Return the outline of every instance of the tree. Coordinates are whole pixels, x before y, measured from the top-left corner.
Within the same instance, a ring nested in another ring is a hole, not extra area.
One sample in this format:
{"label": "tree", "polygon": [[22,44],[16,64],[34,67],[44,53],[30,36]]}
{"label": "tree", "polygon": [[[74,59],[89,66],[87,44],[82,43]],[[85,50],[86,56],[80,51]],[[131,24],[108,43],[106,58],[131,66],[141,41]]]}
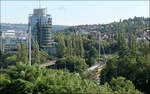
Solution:
{"label": "tree", "polygon": [[129,52],[129,49],[127,41],[125,37],[125,33],[121,32],[119,33],[118,34],[118,35],[116,47],[118,50],[118,54],[120,57],[127,56],[128,56]]}
{"label": "tree", "polygon": [[83,45],[83,40],[81,35],[80,34],[78,35],[74,35],[72,39],[73,55],[74,54],[75,56],[84,57],[84,53],[85,53]]}
{"label": "tree", "polygon": [[79,49],[78,47],[79,52],[79,56],[82,57],[84,57],[84,53],[83,42],[81,35],[79,35],[78,39],[78,43]]}
{"label": "tree", "polygon": [[41,59],[41,54],[39,48],[38,42],[36,41],[35,40],[33,49],[32,54],[32,64],[40,64],[41,62],[40,57]]}
{"label": "tree", "polygon": [[[126,42],[124,46],[121,44],[119,45],[122,45],[122,49],[121,47],[119,51],[118,50],[118,55],[112,58],[108,59],[106,66],[102,71],[101,74],[101,83],[110,82],[111,79],[115,77],[116,78],[120,76],[125,77],[127,79],[132,81],[135,86],[135,88],[143,92],[148,93],[150,92],[149,89],[149,75],[146,74],[150,72],[149,68],[150,66],[149,58],[148,58],[150,55],[148,52],[149,52],[149,47],[147,43],[145,42],[139,43],[138,45],[138,41],[136,44],[136,39],[135,41],[133,38],[132,43],[130,43]],[[135,44],[137,45],[138,49],[134,48],[131,47],[133,46],[135,47],[134,43]],[[130,47],[131,49],[128,48]],[[129,45],[126,45],[127,44]]]}
{"label": "tree", "polygon": [[18,63],[20,61],[27,64],[28,62],[28,54],[27,49],[24,43],[22,41],[18,46],[18,50],[17,55]]}
{"label": "tree", "polygon": [[53,59],[55,57],[50,56],[46,51],[41,50],[40,53],[40,63],[43,63],[48,62],[48,61]]}
{"label": "tree", "polygon": [[50,69],[40,68],[39,67],[34,65],[32,66],[26,65],[21,63],[17,63],[16,66],[13,66],[9,67],[8,71],[7,71],[1,75],[0,76],[1,77],[0,82],[0,92],[2,92],[4,94],[84,94],[82,93],[91,94],[91,93],[98,94],[105,94],[105,88],[99,87],[101,86],[97,86],[92,82],[87,80],[83,80],[81,77],[74,74],[68,72],[64,72],[60,70],[54,70]]}
{"label": "tree", "polygon": [[7,87],[2,90],[3,94],[32,94],[32,89],[33,91],[32,87],[33,89],[33,84],[31,82],[20,79],[15,79],[17,80],[13,80]]}
{"label": "tree", "polygon": [[62,34],[60,34],[59,36],[58,34],[57,41],[57,47],[56,51],[57,57],[61,58],[65,56],[66,52],[66,48],[64,38]]}
{"label": "tree", "polygon": [[146,40],[142,40],[138,43],[140,44],[139,47],[140,45],[139,50],[141,53],[139,53],[143,56],[145,56],[149,54],[150,52],[150,44],[148,44]]}
{"label": "tree", "polygon": [[7,53],[3,53],[2,58],[1,56],[2,59],[0,63],[0,67],[2,68],[6,68],[11,65],[15,65],[18,60],[17,57],[17,53],[15,52],[5,52]]}
{"label": "tree", "polygon": [[131,53],[131,54],[135,55],[138,54],[139,44],[137,39],[135,35],[131,33],[129,36],[128,42],[129,41],[128,43],[129,49]]}
{"label": "tree", "polygon": [[0,92],[2,92],[4,94],[109,94],[142,94],[142,93],[135,89],[134,86],[131,81],[124,79],[126,78],[121,77],[114,79],[111,80],[110,83],[106,83],[103,85],[101,85],[99,86],[88,80],[86,80],[80,77],[80,76],[73,73],[65,72],[61,70],[48,69],[44,68],[40,68],[39,66],[35,65],[30,66],[26,64],[19,62],[14,66],[10,66],[7,71],[3,72],[0,76]]}
{"label": "tree", "polygon": [[98,58],[98,52],[95,47],[93,47],[89,50],[87,58],[87,64],[90,66],[95,65],[96,62]]}
{"label": "tree", "polygon": [[112,90],[114,93],[115,94],[142,94],[142,93],[135,89],[134,84],[129,80],[127,80],[123,77],[119,77],[115,79],[114,78],[110,81],[109,86]]}
{"label": "tree", "polygon": [[72,42],[72,40],[73,42],[72,37],[68,36],[66,38],[66,45],[67,51],[66,49],[67,56],[72,56],[73,55],[73,51]]}
{"label": "tree", "polygon": [[78,73],[85,71],[87,68],[88,67],[87,64],[86,64],[84,59],[80,57],[74,56],[70,56],[63,58],[57,61],[56,60],[56,64],[57,68],[61,69],[65,69],[66,68],[71,72],[80,72]]}

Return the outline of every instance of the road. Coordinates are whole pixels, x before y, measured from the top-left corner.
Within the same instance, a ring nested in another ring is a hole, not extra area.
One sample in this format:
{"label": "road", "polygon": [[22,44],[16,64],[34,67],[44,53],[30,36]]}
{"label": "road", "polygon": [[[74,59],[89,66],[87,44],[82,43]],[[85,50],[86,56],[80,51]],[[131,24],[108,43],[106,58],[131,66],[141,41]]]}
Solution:
{"label": "road", "polygon": [[[104,62],[100,62],[98,63],[97,61],[97,64],[89,68],[88,69],[89,72],[92,72],[98,69],[98,67],[99,67],[105,64]],[[50,66],[55,64],[56,60],[52,60],[54,61],[49,61],[48,63],[40,64],[40,67],[45,67]]]}

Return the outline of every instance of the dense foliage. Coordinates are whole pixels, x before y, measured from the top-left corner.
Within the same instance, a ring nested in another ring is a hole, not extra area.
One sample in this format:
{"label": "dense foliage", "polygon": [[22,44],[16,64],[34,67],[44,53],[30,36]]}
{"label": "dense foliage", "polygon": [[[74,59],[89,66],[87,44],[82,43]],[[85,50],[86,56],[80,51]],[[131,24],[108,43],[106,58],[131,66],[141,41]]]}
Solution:
{"label": "dense foliage", "polygon": [[115,78],[121,76],[122,76],[132,81],[134,84],[136,88],[148,94],[150,93],[150,58],[150,47],[147,41],[145,40],[138,41],[135,36],[136,35],[130,34],[130,35],[128,40],[126,40],[123,33],[120,33],[116,41],[116,47],[118,48],[117,55],[110,59],[108,61],[106,66],[102,72],[101,81],[103,83],[111,81],[111,80],[114,76]]}
{"label": "dense foliage", "polygon": [[[85,59],[86,65],[87,63],[86,67],[87,65],[91,66],[95,64],[98,58],[98,49],[97,49],[98,47],[97,40],[96,38],[89,35],[90,36],[79,35],[81,34],[71,33],[66,35],[61,33],[58,33],[57,37],[56,38],[56,42],[58,43],[57,48],[57,55],[55,55],[59,58],[71,57],[72,56]],[[96,48],[95,46],[96,44]],[[61,66],[63,66],[62,64]]]}
{"label": "dense foliage", "polygon": [[[109,94],[128,94],[132,92],[132,94],[141,94],[139,91],[135,90],[134,86],[133,86],[132,82],[131,82],[127,80],[127,81],[123,78],[112,79],[110,86],[107,82],[104,86],[98,86],[93,83],[92,82],[87,80],[83,80],[80,76],[70,73],[61,71],[62,70],[53,70],[49,69],[41,68],[37,66],[31,66],[20,63],[17,63],[16,66],[12,66],[5,72],[0,75],[1,79],[0,80],[0,90],[1,94],[108,94],[109,91]],[[122,81],[121,82],[121,83],[118,82]],[[120,89],[121,87],[121,91]]]}
{"label": "dense foliage", "polygon": [[86,70],[88,66],[85,62],[86,61],[82,58],[80,58],[76,56],[69,56],[64,58],[63,58],[57,61],[56,63],[57,69],[65,69],[65,68],[69,70],[71,72],[77,72],[78,73],[86,71]]}
{"label": "dense foliage", "polygon": [[[22,42],[18,45],[18,50],[15,52],[6,52],[4,53],[0,52],[0,67],[2,68],[6,68],[11,65],[15,65],[17,61],[18,62],[23,62],[24,64],[28,64],[28,53],[26,45]],[[38,64],[45,63],[51,59],[47,52],[41,50],[40,52],[39,47],[39,46],[37,42],[34,42],[33,48],[32,51],[32,55],[31,53],[32,57],[32,64]]]}
{"label": "dense foliage", "polygon": [[141,31],[150,29],[150,17],[145,18],[143,17],[133,17],[135,18],[130,18],[125,20],[121,20],[121,18],[119,22],[114,22],[107,24],[102,24],[86,25],[82,25],[70,27],[70,28],[66,30],[69,30],[73,32],[74,31],[84,31],[88,32],[101,31],[102,33],[117,32],[121,30],[124,32],[134,32],[138,33],[139,37],[142,32]]}

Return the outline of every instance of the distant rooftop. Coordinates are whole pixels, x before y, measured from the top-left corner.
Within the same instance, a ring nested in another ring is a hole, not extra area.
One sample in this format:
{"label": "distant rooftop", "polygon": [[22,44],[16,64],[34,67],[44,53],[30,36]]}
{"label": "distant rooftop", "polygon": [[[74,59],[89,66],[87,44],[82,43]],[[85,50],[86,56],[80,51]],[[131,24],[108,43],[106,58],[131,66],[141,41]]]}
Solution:
{"label": "distant rooftop", "polygon": [[14,37],[16,33],[16,31],[14,30],[8,30],[6,31],[2,31],[2,37]]}

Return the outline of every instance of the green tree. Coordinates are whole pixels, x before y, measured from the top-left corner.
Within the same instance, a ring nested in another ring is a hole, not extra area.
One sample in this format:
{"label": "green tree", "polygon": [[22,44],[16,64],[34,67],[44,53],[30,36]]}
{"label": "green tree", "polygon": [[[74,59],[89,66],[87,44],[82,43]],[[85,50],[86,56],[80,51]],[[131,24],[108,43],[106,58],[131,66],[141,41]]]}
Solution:
{"label": "green tree", "polygon": [[46,51],[42,51],[41,49],[40,54],[40,63],[44,63],[48,62],[48,61],[53,59],[55,57],[50,56]]}
{"label": "green tree", "polygon": [[18,48],[17,57],[18,61],[20,61],[27,64],[28,62],[28,54],[27,49],[24,43],[22,41],[19,46],[18,44]]}
{"label": "green tree", "polygon": [[110,87],[114,93],[115,94],[142,94],[142,93],[135,89],[134,84],[129,80],[127,80],[123,77],[119,77],[116,79],[113,78],[110,82],[109,85]]}
{"label": "green tree", "polygon": [[0,67],[2,68],[6,68],[11,65],[15,65],[17,61],[18,61],[16,52],[5,52],[7,53],[3,53],[2,58],[1,56],[2,59],[0,63]]}
{"label": "green tree", "polygon": [[90,66],[95,65],[96,62],[98,58],[98,52],[95,47],[93,47],[89,50],[87,58],[87,64]]}
{"label": "green tree", "polygon": [[[142,91],[146,93],[149,93],[149,75],[146,74],[150,72],[149,68],[150,66],[149,58],[150,54],[148,53],[149,51],[149,47],[147,43],[141,41],[139,44],[137,41],[137,44],[135,39],[131,40],[131,41],[135,42],[133,45],[129,43],[127,43],[131,49],[129,49],[127,45],[122,46],[118,52],[118,55],[114,57],[109,59],[107,62],[106,66],[103,70],[101,74],[101,81],[102,83],[109,82],[113,77],[117,78],[116,77],[122,76],[132,81],[137,89]],[[138,49],[134,48],[131,47],[135,45],[134,44],[136,44],[137,45]],[[119,44],[122,45],[124,44]]]}
{"label": "green tree", "polygon": [[83,45],[83,40],[81,35],[79,34],[80,35],[75,35],[72,40],[72,43],[74,51],[74,55],[81,57],[84,57],[84,53],[85,53]]}
{"label": "green tree", "polygon": [[92,82],[87,80],[83,80],[81,77],[74,74],[68,72],[64,72],[60,70],[54,70],[42,68],[38,68],[40,67],[34,65],[32,66],[27,65],[19,63],[17,63],[16,66],[13,66],[9,67],[8,71],[7,71],[2,75],[0,75],[2,79],[0,79],[0,92],[2,92],[4,94],[84,94],[82,93],[91,94],[92,92],[95,94],[105,94],[104,89],[106,89],[99,86],[97,86]]}
{"label": "green tree", "polygon": [[129,41],[128,43],[130,52],[132,52],[130,53],[134,55],[138,54],[138,52],[139,46],[138,48],[139,44],[138,41],[135,35],[131,33],[129,36],[128,42]]}
{"label": "green tree", "polygon": [[34,43],[34,45],[32,53],[32,64],[40,64],[42,62],[40,60],[41,56],[38,43],[36,40]]}
{"label": "green tree", "polygon": [[79,36],[79,44],[80,56],[83,57],[84,57],[84,53],[85,53],[83,45],[83,40],[81,36]]}
{"label": "green tree", "polygon": [[56,51],[57,57],[61,58],[65,56],[66,52],[66,48],[65,44],[64,37],[61,33],[59,36],[58,34],[57,41],[57,47]]}
{"label": "green tree", "polygon": [[139,53],[143,56],[145,56],[149,54],[150,52],[150,44],[148,44],[146,40],[142,40],[138,43],[140,44],[139,47],[140,45],[139,50],[141,53]]}
{"label": "green tree", "polygon": [[56,60],[56,64],[57,68],[61,69],[65,69],[66,68],[71,72],[80,72],[78,73],[85,71],[87,68],[88,67],[87,64],[86,64],[84,59],[80,57],[74,56],[70,56],[63,58],[57,61]]}
{"label": "green tree", "polygon": [[73,42],[72,37],[68,36],[66,38],[66,45],[67,43],[66,48],[67,48],[66,52],[68,56],[72,56],[73,55],[73,51],[72,42],[72,40]]}
{"label": "green tree", "polygon": [[40,67],[36,65],[30,66],[26,64],[18,63],[14,66],[10,66],[7,71],[3,72],[0,76],[0,92],[2,92],[2,94],[109,94],[142,94],[134,88],[134,86],[131,81],[127,80],[125,80],[125,78],[120,77],[116,79],[113,79],[109,82],[111,83],[105,83],[105,85],[98,86],[92,82],[88,80],[83,79],[78,75],[72,73],[61,71],[63,70],[57,70],[41,68]]}

